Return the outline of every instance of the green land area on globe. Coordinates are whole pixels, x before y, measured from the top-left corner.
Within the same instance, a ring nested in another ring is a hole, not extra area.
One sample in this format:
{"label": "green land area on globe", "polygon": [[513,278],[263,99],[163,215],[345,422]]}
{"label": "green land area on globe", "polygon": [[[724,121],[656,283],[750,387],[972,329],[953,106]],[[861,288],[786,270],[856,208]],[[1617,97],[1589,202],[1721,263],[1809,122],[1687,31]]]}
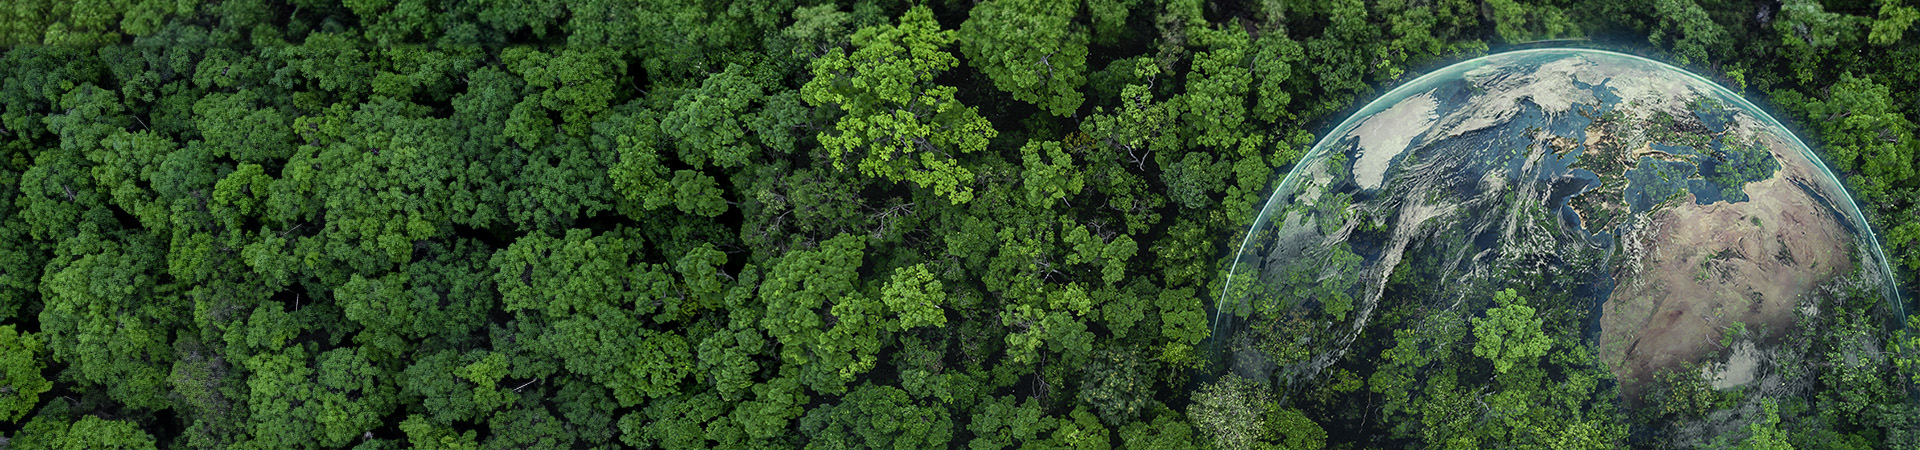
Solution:
{"label": "green land area on globe", "polygon": [[1895,377],[1886,345],[1906,323],[1890,273],[1866,221],[1833,174],[1790,131],[1731,91],[1673,67],[1633,56],[1591,50],[1549,49],[1498,54],[1447,67],[1397,88],[1331,131],[1278,187],[1242,245],[1216,314],[1213,377],[1272,385],[1287,412],[1317,422],[1336,441],[1369,442],[1364,430],[1407,426],[1431,445],[1514,443],[1577,444],[1583,436],[1630,434],[1635,445],[1692,447],[1725,444],[1726,437],[1756,436],[1776,425],[1845,416],[1821,410],[1908,401],[1912,386]]}

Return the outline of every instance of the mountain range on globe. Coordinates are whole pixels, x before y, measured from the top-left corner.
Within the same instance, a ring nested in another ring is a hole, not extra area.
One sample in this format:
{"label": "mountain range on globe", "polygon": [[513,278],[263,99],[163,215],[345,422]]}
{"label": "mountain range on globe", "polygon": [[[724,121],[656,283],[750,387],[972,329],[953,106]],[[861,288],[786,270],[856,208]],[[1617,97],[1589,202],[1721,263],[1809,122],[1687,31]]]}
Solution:
{"label": "mountain range on globe", "polygon": [[1739,95],[1688,72],[1643,58],[1596,50],[1542,49],[1492,55],[1449,66],[1400,86],[1338,125],[1284,178],[1242,243],[1214,320],[1213,390],[1236,383],[1274,383],[1281,413],[1310,419],[1336,438],[1390,429],[1422,437],[1427,445],[1466,448],[1502,442],[1573,448],[1585,437],[1626,434],[1637,447],[1703,447],[1729,445],[1724,436],[1754,435],[1822,419],[1821,408],[1855,408],[1852,395],[1899,403],[1912,386],[1894,376],[1887,344],[1906,322],[1889,267],[1864,217],[1834,174],[1789,130]]}

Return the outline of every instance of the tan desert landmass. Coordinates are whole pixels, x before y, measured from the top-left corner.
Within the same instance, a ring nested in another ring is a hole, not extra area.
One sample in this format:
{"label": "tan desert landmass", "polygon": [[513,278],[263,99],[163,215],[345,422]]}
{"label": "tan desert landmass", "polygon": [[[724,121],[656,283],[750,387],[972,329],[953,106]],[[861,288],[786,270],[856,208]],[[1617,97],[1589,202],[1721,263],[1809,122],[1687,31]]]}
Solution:
{"label": "tan desert landmass", "polygon": [[1851,265],[1847,234],[1837,219],[1794,182],[1823,187],[1817,167],[1786,144],[1771,138],[1768,146],[1783,167],[1773,177],[1745,185],[1750,202],[1697,205],[1690,193],[1677,205],[1656,213],[1644,227],[1623,237],[1623,252],[1644,252],[1644,256],[1622,255],[1638,262],[1617,273],[1618,285],[1602,308],[1600,356],[1622,383],[1622,395],[1636,407],[1656,371],[1677,368],[1684,362],[1698,362],[1720,348],[1720,338],[1727,327],[1738,321],[1771,340],[1783,335],[1794,319],[1793,311],[1807,293]]}

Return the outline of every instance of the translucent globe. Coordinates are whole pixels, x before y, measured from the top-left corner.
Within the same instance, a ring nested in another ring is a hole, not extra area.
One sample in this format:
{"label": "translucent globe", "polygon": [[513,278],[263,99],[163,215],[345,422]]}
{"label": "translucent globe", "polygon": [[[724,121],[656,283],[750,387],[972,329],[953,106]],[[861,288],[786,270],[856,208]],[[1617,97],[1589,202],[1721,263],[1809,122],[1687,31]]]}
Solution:
{"label": "translucent globe", "polygon": [[1283,393],[1325,383],[1338,370],[1365,376],[1399,332],[1423,333],[1418,317],[1441,313],[1481,318],[1506,288],[1524,296],[1548,330],[1577,343],[1611,376],[1622,406],[1631,410],[1648,404],[1662,374],[1696,375],[1717,392],[1741,391],[1741,402],[1774,395],[1810,395],[1805,367],[1822,363],[1806,347],[1833,330],[1834,313],[1867,311],[1862,348],[1882,348],[1906,322],[1889,267],[1862,213],[1820,158],[1779,122],[1732,91],[1678,68],[1638,57],[1585,49],[1543,49],[1497,54],[1456,64],[1410,81],[1362,108],[1326,135],[1284,178],[1244,238],[1214,313],[1214,373],[1274,382]]}

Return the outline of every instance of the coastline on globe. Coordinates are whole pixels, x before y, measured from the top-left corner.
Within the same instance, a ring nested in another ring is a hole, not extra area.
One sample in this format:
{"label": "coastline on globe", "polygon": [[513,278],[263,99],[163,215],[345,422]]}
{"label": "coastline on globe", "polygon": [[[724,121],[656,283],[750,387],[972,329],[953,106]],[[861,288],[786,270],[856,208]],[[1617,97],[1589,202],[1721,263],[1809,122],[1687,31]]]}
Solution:
{"label": "coastline on globe", "polygon": [[1632,435],[1635,445],[1701,447],[1779,427],[1850,427],[1847,419],[1879,404],[1911,402],[1919,391],[1897,366],[1910,317],[1870,226],[1838,179],[1792,132],[1740,95],[1683,70],[1644,58],[1596,50],[1540,49],[1490,55],[1445,67],[1393,89],[1334,128],[1287,174],[1245,236],[1213,313],[1213,356],[1204,389],[1261,383],[1277,394],[1276,410],[1312,419],[1331,436],[1330,442],[1460,444],[1459,439],[1499,436],[1502,442],[1554,445],[1575,438]]}

